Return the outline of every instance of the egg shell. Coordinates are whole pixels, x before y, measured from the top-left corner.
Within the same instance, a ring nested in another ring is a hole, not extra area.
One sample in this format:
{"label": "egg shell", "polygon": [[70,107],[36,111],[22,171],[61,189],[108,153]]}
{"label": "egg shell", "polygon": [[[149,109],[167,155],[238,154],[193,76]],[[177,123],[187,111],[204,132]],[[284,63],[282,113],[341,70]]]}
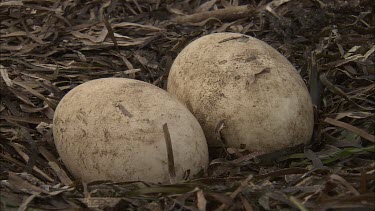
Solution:
{"label": "egg shell", "polygon": [[166,122],[170,133],[173,151],[175,171],[177,180],[183,179],[184,172],[189,171],[191,176],[206,168],[208,164],[208,152],[207,145],[203,131],[196,119],[178,100],[170,96],[166,91],[147,83],[135,80],[120,78],[108,78],[89,81],[78,86],[65,95],[58,105],[53,120],[53,131],[56,148],[63,162],[76,179],[88,182],[100,180],[111,180],[116,182],[141,180],[148,182],[168,182],[170,178],[168,168],[168,158],[163,126]]}
{"label": "egg shell", "polygon": [[167,90],[185,104],[198,120],[204,130],[209,146],[219,146],[223,143],[230,147],[244,147],[254,152],[270,152],[308,142],[312,134],[314,121],[313,116],[313,108],[309,93],[303,80],[291,63],[274,48],[262,41],[246,35],[235,33],[217,33],[204,36],[192,42],[179,53],[172,66],[169,74]]}

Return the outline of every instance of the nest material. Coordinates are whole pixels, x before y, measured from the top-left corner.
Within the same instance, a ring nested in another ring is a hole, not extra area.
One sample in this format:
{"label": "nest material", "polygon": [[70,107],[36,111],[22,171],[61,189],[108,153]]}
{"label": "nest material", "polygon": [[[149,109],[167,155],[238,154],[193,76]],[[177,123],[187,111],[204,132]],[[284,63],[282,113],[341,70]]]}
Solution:
{"label": "nest material", "polygon": [[[149,0],[105,1],[1,1],[0,6],[0,72],[1,99],[0,110],[0,145],[1,209],[17,208],[23,210],[30,208],[46,209],[97,208],[168,210],[172,209],[195,210],[219,210],[300,209],[359,208],[372,209],[374,205],[374,96],[374,34],[375,18],[371,0],[330,0],[216,1],[171,1]],[[69,90],[82,83],[94,79],[108,77],[126,77],[146,81],[164,89],[171,64],[178,53],[191,41],[206,34],[225,31],[243,33],[265,41],[284,54],[300,72],[308,85],[316,110],[316,126],[311,145],[306,147],[301,146],[265,155],[229,148],[222,154],[216,154],[211,162],[208,173],[192,180],[168,185],[147,184],[142,182],[116,183],[106,181],[87,184],[74,180],[59,159],[54,147],[51,126],[54,110],[59,101]]]}

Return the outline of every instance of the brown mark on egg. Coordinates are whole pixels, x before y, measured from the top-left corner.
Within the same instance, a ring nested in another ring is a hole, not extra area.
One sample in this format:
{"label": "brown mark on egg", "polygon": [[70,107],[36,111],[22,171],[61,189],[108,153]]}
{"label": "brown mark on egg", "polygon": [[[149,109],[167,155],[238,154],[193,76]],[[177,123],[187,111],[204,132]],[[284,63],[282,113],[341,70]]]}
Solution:
{"label": "brown mark on egg", "polygon": [[250,56],[249,58],[248,56],[245,60],[245,62],[251,62],[257,59],[256,56]]}
{"label": "brown mark on egg", "polygon": [[251,84],[255,83],[256,79],[260,77],[258,76],[261,76],[267,73],[270,73],[270,68],[266,67],[268,68],[265,68],[258,72],[254,74],[249,75],[247,78],[245,86],[247,90]]}
{"label": "brown mark on egg", "polygon": [[266,73],[270,73],[270,71],[271,69],[267,67],[263,69],[259,72],[255,74],[255,76],[259,76],[265,74]]}
{"label": "brown mark on egg", "polygon": [[227,60],[223,60],[219,61],[219,63],[220,65],[228,63],[227,62]]}
{"label": "brown mark on egg", "polygon": [[76,118],[82,122],[86,125],[87,125],[86,116],[87,118],[87,114],[82,108],[80,109],[79,110],[76,115]]}
{"label": "brown mark on egg", "polygon": [[115,103],[115,107],[116,107],[126,116],[130,118],[134,116],[123,106],[123,105],[119,103]]}

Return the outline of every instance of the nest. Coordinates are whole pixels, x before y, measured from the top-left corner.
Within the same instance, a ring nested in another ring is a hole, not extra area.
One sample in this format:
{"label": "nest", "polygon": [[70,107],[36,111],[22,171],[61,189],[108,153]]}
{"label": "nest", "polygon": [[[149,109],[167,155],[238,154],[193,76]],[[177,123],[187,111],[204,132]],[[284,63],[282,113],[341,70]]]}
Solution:
{"label": "nest", "polygon": [[[313,0],[295,1],[289,0],[257,1],[228,0],[188,1],[153,0],[99,1],[48,1],[25,0],[21,1],[1,1],[0,6],[0,72],[1,99],[0,110],[0,165],[1,209],[60,209],[81,208],[135,210],[226,210],[323,209],[356,208],[373,209],[374,203],[374,103],[374,34],[375,18],[371,0]],[[108,77],[121,77],[132,78],[148,82],[165,89],[169,69],[175,57],[191,41],[204,35],[218,32],[235,32],[249,35],[265,41],[283,54],[297,69],[308,85],[315,108],[316,124],[311,144],[268,154],[256,154],[244,150],[231,148],[225,149],[226,153],[218,155],[211,161],[208,172],[200,177],[174,184],[149,184],[142,182],[115,183],[108,181],[100,181],[87,184],[74,180],[60,160],[54,146],[52,132],[52,118],[57,104],[66,93],[77,85],[90,80]]]}

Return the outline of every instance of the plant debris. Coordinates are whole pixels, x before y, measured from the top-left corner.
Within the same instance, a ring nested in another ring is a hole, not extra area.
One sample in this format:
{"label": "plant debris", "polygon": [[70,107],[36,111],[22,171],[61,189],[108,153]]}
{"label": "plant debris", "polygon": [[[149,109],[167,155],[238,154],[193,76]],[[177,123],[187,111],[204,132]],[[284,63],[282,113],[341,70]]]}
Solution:
{"label": "plant debris", "polygon": [[[175,1],[166,0],[50,1],[23,0],[19,1],[5,0],[0,3],[0,92],[1,96],[0,109],[0,209],[67,209],[82,208],[136,210],[270,210],[281,209],[304,210],[349,209],[374,210],[375,186],[374,112],[375,108],[374,85],[375,18],[372,0],[249,0],[197,0]],[[170,66],[179,52],[193,40],[204,35],[218,32],[235,32],[253,36],[270,44],[284,55],[297,69],[308,85],[315,107],[315,131],[310,144],[264,155],[250,152],[246,150],[229,148],[223,153],[214,154],[208,170],[197,178],[165,184],[149,184],[139,181],[116,183],[108,181],[99,181],[87,184],[74,180],[61,161],[54,147],[52,131],[52,118],[57,104],[66,93],[78,85],[90,80],[108,77],[132,78],[148,82],[165,89]]]}

